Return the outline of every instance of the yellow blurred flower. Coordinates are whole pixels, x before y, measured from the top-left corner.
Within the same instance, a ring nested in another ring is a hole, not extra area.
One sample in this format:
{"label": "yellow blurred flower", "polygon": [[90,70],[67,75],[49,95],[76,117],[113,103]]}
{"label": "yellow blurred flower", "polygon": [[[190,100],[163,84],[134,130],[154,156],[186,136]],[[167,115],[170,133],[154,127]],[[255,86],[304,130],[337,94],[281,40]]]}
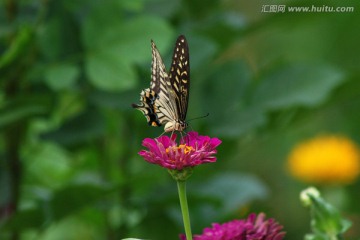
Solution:
{"label": "yellow blurred flower", "polygon": [[320,136],[301,143],[292,150],[288,158],[288,167],[291,174],[295,177],[305,182],[325,184],[345,184],[353,182],[360,173],[360,157],[359,150],[355,143],[346,137],[334,136]]}

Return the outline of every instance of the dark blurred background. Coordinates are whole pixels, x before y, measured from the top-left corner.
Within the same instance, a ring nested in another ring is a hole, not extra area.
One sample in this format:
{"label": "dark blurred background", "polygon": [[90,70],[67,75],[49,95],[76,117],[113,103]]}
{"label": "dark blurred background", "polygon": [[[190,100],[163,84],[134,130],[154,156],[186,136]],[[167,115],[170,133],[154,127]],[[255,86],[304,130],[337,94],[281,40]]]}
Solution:
{"label": "dark blurred background", "polygon": [[[222,222],[245,217],[251,212],[264,212],[284,225],[288,239],[303,239],[304,234],[310,231],[309,212],[299,203],[299,192],[309,185],[293,178],[286,170],[287,156],[295,144],[321,133],[346,135],[356,142],[360,142],[360,60],[360,2],[356,0],[301,1],[177,0],[77,0],[41,0],[1,0],[0,6],[0,239],[42,240],[69,239],[121,239],[127,237],[147,239],[176,239],[183,229],[175,183],[164,169],[147,163],[137,155],[144,137],[158,137],[164,129],[149,127],[142,113],[131,108],[131,103],[138,103],[140,90],[149,86],[151,57],[150,39],[154,39],[168,69],[177,35],[185,34],[190,47],[191,85],[188,119],[199,117],[209,113],[208,117],[190,121],[191,128],[203,135],[220,138],[224,143],[218,148],[218,162],[198,167],[188,182],[188,198],[194,233],[201,233],[203,228],[214,222]],[[359,236],[359,185],[359,181],[346,186],[336,186],[338,190],[346,193],[348,201],[341,206],[341,211],[353,221],[354,226],[349,239]],[[354,7],[353,12],[289,12],[287,6],[314,6]],[[271,6],[286,5],[285,12],[270,12]]]}

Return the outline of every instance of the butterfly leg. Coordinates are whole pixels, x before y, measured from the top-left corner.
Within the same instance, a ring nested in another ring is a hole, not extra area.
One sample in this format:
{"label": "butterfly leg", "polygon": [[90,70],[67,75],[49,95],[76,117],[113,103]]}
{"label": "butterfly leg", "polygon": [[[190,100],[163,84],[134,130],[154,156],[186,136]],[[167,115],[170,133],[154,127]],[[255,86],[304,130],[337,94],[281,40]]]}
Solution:
{"label": "butterfly leg", "polygon": [[163,135],[167,132],[165,131],[161,133],[157,138],[161,137]]}

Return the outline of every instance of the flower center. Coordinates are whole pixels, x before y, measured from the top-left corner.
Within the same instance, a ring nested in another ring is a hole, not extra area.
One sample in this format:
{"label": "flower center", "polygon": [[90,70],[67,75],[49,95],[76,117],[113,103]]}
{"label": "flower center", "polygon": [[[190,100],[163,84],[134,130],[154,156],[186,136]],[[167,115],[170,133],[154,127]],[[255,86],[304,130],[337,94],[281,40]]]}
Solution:
{"label": "flower center", "polygon": [[169,147],[166,149],[166,153],[169,153],[170,151],[175,152],[181,152],[185,154],[187,154],[195,150],[194,149],[194,148],[190,146],[184,145],[186,144],[182,144],[178,146],[173,146]]}

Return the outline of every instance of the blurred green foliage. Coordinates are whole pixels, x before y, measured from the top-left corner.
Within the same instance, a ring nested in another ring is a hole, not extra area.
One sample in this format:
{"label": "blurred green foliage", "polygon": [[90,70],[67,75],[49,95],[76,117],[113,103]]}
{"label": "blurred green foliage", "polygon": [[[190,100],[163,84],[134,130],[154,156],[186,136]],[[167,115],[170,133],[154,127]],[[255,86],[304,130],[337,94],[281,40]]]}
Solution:
{"label": "blurred green foliage", "polygon": [[313,187],[309,187],[301,192],[300,197],[302,204],[310,209],[311,219],[311,227],[312,233],[306,234],[304,238],[305,240],[338,239],[343,239],[343,233],[347,231],[351,227],[352,223],[346,219],[341,216],[341,215],[335,207],[322,198],[320,193],[317,189]]}
{"label": "blurred green foliage", "polygon": [[[158,137],[163,131],[148,126],[142,114],[129,106],[138,101],[140,90],[149,86],[151,57],[150,38],[155,41],[164,59],[165,64],[169,66],[173,46],[178,35],[184,34],[189,41],[191,64],[191,87],[188,119],[195,118],[210,113],[209,117],[191,121],[191,128],[203,134],[221,138],[224,142],[219,149],[218,163],[198,167],[189,182],[189,203],[194,233],[200,233],[202,228],[212,223],[245,216],[248,212],[263,211],[284,225],[288,239],[302,239],[310,227],[308,215],[298,203],[298,194],[305,184],[296,182],[288,175],[284,166],[289,149],[297,142],[320,133],[342,133],[360,143],[360,70],[360,54],[359,1],[351,0],[274,1],[198,0],[112,0],[64,1],[2,0],[0,7],[0,239],[118,239],[129,237],[152,239],[175,239],[183,231],[175,184],[164,170],[146,163],[137,155],[144,137]],[[288,6],[352,6],[355,10],[349,13],[261,13],[263,4],[284,4]],[[348,201],[342,209],[354,217],[354,229],[348,239],[359,236],[359,187],[359,182],[344,188]]]}

